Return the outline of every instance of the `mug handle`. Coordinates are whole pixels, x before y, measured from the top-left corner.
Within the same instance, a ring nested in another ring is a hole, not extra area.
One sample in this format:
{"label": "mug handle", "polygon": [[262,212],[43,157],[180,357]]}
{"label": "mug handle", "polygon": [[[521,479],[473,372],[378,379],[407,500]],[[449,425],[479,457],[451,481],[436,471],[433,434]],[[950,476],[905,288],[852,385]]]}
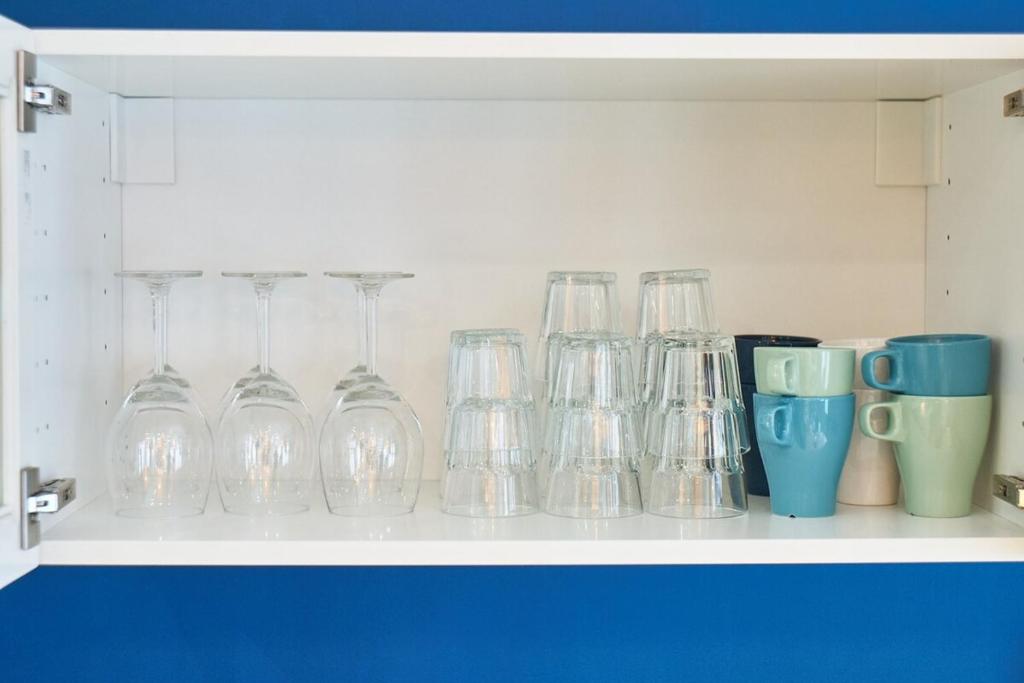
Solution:
{"label": "mug handle", "polygon": [[[897,401],[870,403],[862,406],[858,414],[860,430],[865,435],[871,438],[887,441],[900,442],[904,439],[901,406]],[[886,432],[877,432],[871,425],[871,413],[876,410],[885,410],[888,414],[889,423]]]}
{"label": "mug handle", "polygon": [[789,368],[796,362],[796,358],[793,354],[776,358],[770,358],[765,367],[766,377],[768,384],[767,391],[773,393],[779,393],[785,395],[796,395],[796,391],[795,382],[792,381],[792,373]]}
{"label": "mug handle", "polygon": [[[761,426],[768,437],[768,441],[779,446],[789,446],[791,442],[790,435],[791,413],[790,405],[779,405],[761,414]],[[777,429],[780,414],[784,420],[781,425],[782,429]]]}
{"label": "mug handle", "polygon": [[[891,348],[866,353],[861,362],[861,373],[866,384],[873,388],[885,391],[896,392],[901,391],[901,385],[899,369],[898,354]],[[875,369],[877,360],[883,358],[888,360],[890,378],[888,383],[880,381],[876,376]]]}

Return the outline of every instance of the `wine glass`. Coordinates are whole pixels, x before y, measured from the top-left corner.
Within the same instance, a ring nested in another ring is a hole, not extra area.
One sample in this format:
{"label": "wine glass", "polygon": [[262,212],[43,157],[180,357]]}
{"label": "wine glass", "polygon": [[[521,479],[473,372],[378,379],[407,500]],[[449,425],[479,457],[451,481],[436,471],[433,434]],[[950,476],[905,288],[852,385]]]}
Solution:
{"label": "wine glass", "polygon": [[202,271],[124,271],[116,273],[118,277],[140,281],[148,287],[153,306],[154,370],[134,385],[124,400],[107,435],[108,482],[116,514],[131,517],[180,517],[203,513],[208,497],[213,457],[213,439],[208,423],[188,382],[167,363],[168,296],[170,287],[177,279],[201,277]]}
{"label": "wine glass", "polygon": [[419,420],[402,395],[377,374],[376,362],[377,330],[377,301],[382,288],[391,281],[413,277],[413,274],[392,272],[325,272],[326,276],[351,280],[356,288],[361,312],[362,360],[348,375],[354,382],[337,396],[325,419],[319,439],[320,464],[328,507],[333,514],[355,516],[381,516],[408,513],[415,506],[420,484],[423,455],[423,441]]}
{"label": "wine glass", "polygon": [[[360,329],[358,335],[358,362],[346,374],[339,379],[329,392],[323,408],[317,415],[315,429],[315,434],[319,435],[328,415],[344,394],[367,375],[365,361],[367,351],[365,347],[366,339],[365,333]],[[358,318],[361,322],[365,317],[366,296],[357,289],[356,291]]]}
{"label": "wine glass", "polygon": [[269,366],[269,304],[273,289],[282,280],[305,277],[306,273],[286,271],[282,272],[224,272],[223,276],[250,279],[256,293],[258,366],[256,373],[249,373],[235,383],[225,396],[227,403],[219,421],[217,465],[219,487],[225,509],[232,513],[254,515],[277,515],[301,512],[309,509],[315,465],[312,436],[313,428],[310,413],[293,386],[282,378]]}

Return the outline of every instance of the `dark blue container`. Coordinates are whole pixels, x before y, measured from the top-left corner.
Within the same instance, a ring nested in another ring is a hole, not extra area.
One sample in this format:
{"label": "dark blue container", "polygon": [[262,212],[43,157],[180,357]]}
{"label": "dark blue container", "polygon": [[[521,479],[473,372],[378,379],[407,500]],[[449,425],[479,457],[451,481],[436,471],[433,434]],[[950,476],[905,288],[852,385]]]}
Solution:
{"label": "dark blue container", "polygon": [[769,487],[756,437],[754,414],[753,395],[756,391],[753,352],[754,348],[761,346],[814,347],[822,342],[817,338],[781,335],[736,335],[735,339],[739,371],[751,448],[743,457],[744,470],[748,493],[752,495],[769,496]]}

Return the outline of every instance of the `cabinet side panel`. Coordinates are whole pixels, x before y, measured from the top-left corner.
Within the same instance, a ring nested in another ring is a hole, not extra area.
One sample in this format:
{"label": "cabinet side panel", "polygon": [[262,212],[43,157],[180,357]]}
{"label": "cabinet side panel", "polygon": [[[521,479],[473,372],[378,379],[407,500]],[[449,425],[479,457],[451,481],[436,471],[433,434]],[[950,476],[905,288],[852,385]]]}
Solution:
{"label": "cabinet side panel", "polygon": [[[121,289],[113,274],[120,266],[120,187],[110,180],[109,143],[109,108],[108,95],[41,63],[37,80],[59,86],[73,95],[71,116],[39,116],[37,133],[19,136],[23,190],[19,198],[18,277],[19,420],[22,464],[39,466],[43,481],[56,477],[75,477],[78,481],[77,508],[105,490],[104,468],[99,443],[119,400],[121,367]],[[45,518],[44,525],[54,524],[74,507]]]}
{"label": "cabinet side panel", "polygon": [[946,179],[928,190],[926,325],[931,332],[972,331],[989,333],[995,339],[991,391],[996,399],[988,453],[976,483],[975,500],[979,505],[1024,525],[1024,513],[991,496],[992,473],[1024,475],[1024,270],[1024,119],[1002,117],[1002,96],[1024,85],[1024,70],[1008,76],[944,97],[943,163]]}

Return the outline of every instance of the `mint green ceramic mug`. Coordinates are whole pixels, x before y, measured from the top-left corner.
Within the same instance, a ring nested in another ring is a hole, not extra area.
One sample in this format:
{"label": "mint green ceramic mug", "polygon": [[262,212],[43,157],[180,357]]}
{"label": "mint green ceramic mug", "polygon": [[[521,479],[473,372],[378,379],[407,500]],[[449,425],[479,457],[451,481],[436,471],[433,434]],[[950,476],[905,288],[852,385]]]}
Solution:
{"label": "mint green ceramic mug", "polygon": [[[987,443],[992,405],[992,396],[952,397],[934,397],[899,395],[891,401],[866,404],[859,412],[860,429],[867,436],[892,442],[904,490],[906,511],[913,515],[928,517],[962,517],[971,512],[973,487]],[[888,412],[889,427],[883,432],[876,431],[870,423],[874,411]]]}
{"label": "mint green ceramic mug", "polygon": [[804,397],[826,397],[846,395],[852,392],[856,351],[850,348],[790,347],[759,347],[754,349],[754,361],[757,392],[761,394]]}

